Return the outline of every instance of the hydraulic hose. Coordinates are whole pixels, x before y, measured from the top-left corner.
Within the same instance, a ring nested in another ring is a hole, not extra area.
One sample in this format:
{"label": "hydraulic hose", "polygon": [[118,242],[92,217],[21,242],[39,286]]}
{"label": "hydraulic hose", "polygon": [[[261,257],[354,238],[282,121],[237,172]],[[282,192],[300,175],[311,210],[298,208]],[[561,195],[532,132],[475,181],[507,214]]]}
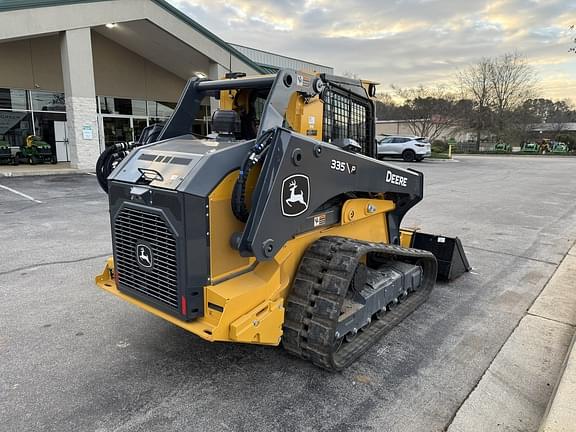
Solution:
{"label": "hydraulic hose", "polygon": [[126,143],[118,143],[109,146],[102,152],[97,161],[96,166],[96,174],[99,185],[108,194],[108,188],[107,179],[113,170],[116,162],[123,159],[126,155],[128,150],[132,148],[134,144]]}
{"label": "hydraulic hose", "polygon": [[234,216],[241,222],[246,223],[250,214],[250,211],[246,204],[246,187],[249,174],[253,167],[257,165],[260,160],[265,157],[266,153],[274,135],[274,128],[265,132],[259,137],[249,153],[244,160],[240,168],[240,172],[234,187],[231,200],[231,205]]}
{"label": "hydraulic hose", "polygon": [[128,143],[126,142],[113,144],[109,146],[102,152],[97,161],[96,168],[96,174],[99,185],[108,194],[108,188],[107,179],[117,164],[119,162],[124,159],[133,148],[137,147],[157,141],[158,137],[163,129],[165,123],[157,123],[144,128],[137,141]]}

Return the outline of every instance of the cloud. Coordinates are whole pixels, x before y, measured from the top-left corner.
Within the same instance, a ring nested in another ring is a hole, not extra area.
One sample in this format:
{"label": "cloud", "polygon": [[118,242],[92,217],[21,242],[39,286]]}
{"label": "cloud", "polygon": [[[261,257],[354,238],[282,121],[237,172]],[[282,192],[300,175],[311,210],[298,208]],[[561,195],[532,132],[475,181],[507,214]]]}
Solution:
{"label": "cloud", "polygon": [[[344,0],[247,0],[230,2],[226,0],[169,0],[174,5],[225,40],[334,67],[337,73],[351,72],[381,83],[385,90],[391,84],[406,86],[448,84],[452,81],[456,70],[483,57],[517,51],[526,55],[541,77],[544,96],[576,98],[576,89],[572,77],[576,75],[576,55],[569,53],[571,34],[568,28],[570,24],[576,24],[576,3],[563,0],[474,0],[456,2],[451,0],[400,0],[385,2],[378,0],[358,0],[351,2]],[[566,92],[560,90],[565,80]]]}

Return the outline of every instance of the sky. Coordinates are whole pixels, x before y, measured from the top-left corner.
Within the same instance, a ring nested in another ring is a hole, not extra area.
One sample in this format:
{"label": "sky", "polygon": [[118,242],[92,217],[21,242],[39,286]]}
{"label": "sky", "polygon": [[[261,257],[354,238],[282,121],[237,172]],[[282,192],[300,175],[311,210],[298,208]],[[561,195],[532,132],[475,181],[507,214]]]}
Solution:
{"label": "sky", "polygon": [[539,76],[538,87],[542,96],[554,99],[570,99],[576,104],[576,54],[568,52],[576,30],[570,30],[570,25],[576,25],[576,0],[299,0],[168,0],[200,24],[227,41],[334,67],[336,74],[350,73],[381,83],[379,91],[388,92],[392,84],[400,87],[433,86],[440,85],[453,86],[456,71],[481,58],[517,51],[526,57]]}

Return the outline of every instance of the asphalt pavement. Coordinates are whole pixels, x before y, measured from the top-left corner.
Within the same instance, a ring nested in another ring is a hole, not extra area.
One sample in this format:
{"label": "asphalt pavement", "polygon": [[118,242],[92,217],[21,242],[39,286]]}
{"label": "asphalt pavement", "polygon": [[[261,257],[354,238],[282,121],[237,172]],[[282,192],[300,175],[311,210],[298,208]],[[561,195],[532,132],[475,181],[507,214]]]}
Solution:
{"label": "asphalt pavement", "polygon": [[474,270],[451,284],[439,284],[427,302],[343,373],[328,373],[283,352],[280,348],[205,342],[98,289],[93,281],[111,250],[106,195],[99,190],[95,176],[87,175],[0,178],[0,429],[8,431],[322,431],[441,431],[446,429],[566,254],[576,237],[576,191],[574,187],[575,159],[555,157],[458,157],[458,162],[430,161],[400,165],[425,172],[425,199],[405,217],[405,225],[461,239]]}

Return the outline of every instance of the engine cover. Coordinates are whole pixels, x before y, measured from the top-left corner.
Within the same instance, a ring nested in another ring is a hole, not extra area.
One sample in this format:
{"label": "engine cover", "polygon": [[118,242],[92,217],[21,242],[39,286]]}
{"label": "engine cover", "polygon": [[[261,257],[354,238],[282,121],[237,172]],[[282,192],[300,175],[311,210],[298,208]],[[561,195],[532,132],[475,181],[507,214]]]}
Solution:
{"label": "engine cover", "polygon": [[115,170],[108,179],[111,223],[116,277],[118,289],[180,319],[190,320],[203,315],[204,295],[203,287],[209,283],[210,267],[209,247],[210,239],[208,216],[208,195],[220,182],[226,174],[238,168],[251,142],[221,142],[198,140],[191,137],[182,137],[151,144],[134,150]]}

